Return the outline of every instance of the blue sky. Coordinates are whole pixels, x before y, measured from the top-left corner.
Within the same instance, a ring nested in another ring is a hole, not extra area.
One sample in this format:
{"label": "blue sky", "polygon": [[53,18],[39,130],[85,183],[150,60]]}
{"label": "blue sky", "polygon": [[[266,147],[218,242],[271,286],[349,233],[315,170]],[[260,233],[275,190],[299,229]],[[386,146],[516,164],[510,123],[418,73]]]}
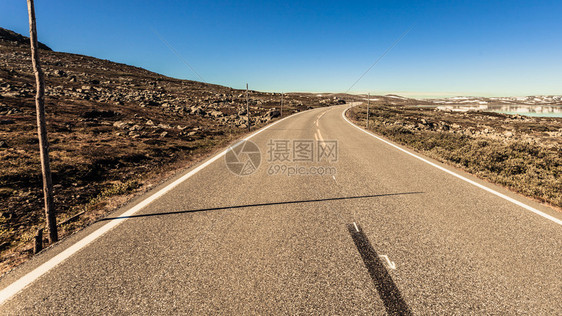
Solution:
{"label": "blue sky", "polygon": [[[36,0],[39,39],[55,50],[82,54],[138,66],[173,77],[200,80],[162,41],[157,34],[167,41],[206,81],[241,89],[247,81],[252,89],[267,91],[345,92],[407,29],[414,27],[351,91],[357,93],[371,92],[375,94],[396,93],[415,96],[452,95],[511,95],[562,94],[562,1],[556,1],[235,1],[150,1],[144,0],[91,1]],[[28,35],[27,8],[24,0],[0,0],[0,26]]]}

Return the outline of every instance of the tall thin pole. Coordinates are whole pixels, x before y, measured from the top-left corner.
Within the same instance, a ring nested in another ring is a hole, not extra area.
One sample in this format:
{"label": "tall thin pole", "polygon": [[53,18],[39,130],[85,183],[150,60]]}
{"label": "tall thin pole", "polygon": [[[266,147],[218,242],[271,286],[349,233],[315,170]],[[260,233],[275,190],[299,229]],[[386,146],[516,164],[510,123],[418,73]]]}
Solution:
{"label": "tall thin pole", "polygon": [[246,100],[247,110],[248,126],[248,131],[251,131],[250,118],[249,104],[248,87],[248,82],[246,85]]}
{"label": "tall thin pole", "polygon": [[366,127],[368,130],[369,126],[369,115],[370,99],[370,93],[368,93],[368,97],[367,112],[367,118]]}
{"label": "tall thin pole", "polygon": [[46,224],[49,230],[49,236],[51,243],[58,242],[58,237],[55,212],[53,206],[53,193],[49,153],[49,145],[47,135],[44,102],[44,92],[45,88],[44,77],[40,64],[36,26],[36,20],[33,0],[27,0],[29,18],[31,53],[33,69],[36,79],[37,91],[35,100],[36,102],[37,122],[40,151],[40,157],[42,170],[44,201],[46,220]]}
{"label": "tall thin pole", "polygon": [[281,100],[280,113],[281,118],[283,115],[283,98],[284,94],[282,91],[281,96]]}

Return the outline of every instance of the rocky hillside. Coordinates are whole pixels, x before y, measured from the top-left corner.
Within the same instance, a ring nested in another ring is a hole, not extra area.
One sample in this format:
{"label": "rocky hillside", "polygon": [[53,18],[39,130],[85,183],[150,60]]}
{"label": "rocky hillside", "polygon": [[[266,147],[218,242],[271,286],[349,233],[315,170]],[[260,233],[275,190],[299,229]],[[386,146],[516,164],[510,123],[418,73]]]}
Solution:
{"label": "rocky hillside", "polygon": [[[1,28],[0,26],[0,44],[10,45],[14,45],[22,47],[29,47],[30,43],[29,37],[24,36],[7,29]],[[46,45],[40,42],[38,43],[39,49],[47,50],[51,51],[51,49]]]}
{"label": "rocky hillside", "polygon": [[[262,126],[280,117],[280,94],[249,91],[250,117],[246,112],[245,92],[227,87],[167,77],[139,68],[86,56],[51,51],[45,46],[40,55],[46,80],[46,108],[55,192],[55,204],[59,223],[77,214],[82,214],[60,228],[64,236],[104,215],[132,193],[145,189],[174,170],[184,166],[247,132],[248,119],[255,126]],[[31,254],[31,240],[37,228],[43,225],[41,182],[34,104],[34,78],[32,74],[29,46],[24,36],[2,29],[0,47],[0,244],[1,257],[0,271],[4,271],[24,260]],[[307,94],[285,94],[283,116],[317,106],[341,103],[341,99]]]}

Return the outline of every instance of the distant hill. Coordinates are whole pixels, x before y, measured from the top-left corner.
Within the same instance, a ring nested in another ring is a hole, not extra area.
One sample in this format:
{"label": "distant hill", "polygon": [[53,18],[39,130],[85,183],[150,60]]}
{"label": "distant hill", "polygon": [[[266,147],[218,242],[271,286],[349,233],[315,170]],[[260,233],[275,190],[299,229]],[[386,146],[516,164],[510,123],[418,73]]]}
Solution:
{"label": "distant hill", "polygon": [[[24,36],[10,30],[6,29],[0,27],[0,40],[1,44],[13,44],[19,46],[30,46],[30,41],[29,37]],[[53,50],[46,45],[40,42],[38,43],[40,49],[52,51]]]}

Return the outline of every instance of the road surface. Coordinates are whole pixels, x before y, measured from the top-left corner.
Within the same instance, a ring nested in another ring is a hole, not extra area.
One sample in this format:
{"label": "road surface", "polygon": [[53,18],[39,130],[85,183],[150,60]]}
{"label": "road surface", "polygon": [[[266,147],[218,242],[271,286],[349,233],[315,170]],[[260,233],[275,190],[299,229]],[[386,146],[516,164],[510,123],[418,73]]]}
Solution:
{"label": "road surface", "polygon": [[[43,253],[0,280],[0,313],[4,315],[91,314],[320,314],[370,315],[399,314],[528,314],[554,315],[562,313],[562,228],[559,214],[532,201],[438,163],[444,168],[537,210],[542,216],[427,163],[360,130],[344,120],[342,114],[346,105],[307,111],[283,120],[250,138],[261,150],[259,169],[242,177],[230,171],[223,156],[207,161],[137,199],[128,206]],[[314,146],[312,161],[308,160],[308,146]]]}

